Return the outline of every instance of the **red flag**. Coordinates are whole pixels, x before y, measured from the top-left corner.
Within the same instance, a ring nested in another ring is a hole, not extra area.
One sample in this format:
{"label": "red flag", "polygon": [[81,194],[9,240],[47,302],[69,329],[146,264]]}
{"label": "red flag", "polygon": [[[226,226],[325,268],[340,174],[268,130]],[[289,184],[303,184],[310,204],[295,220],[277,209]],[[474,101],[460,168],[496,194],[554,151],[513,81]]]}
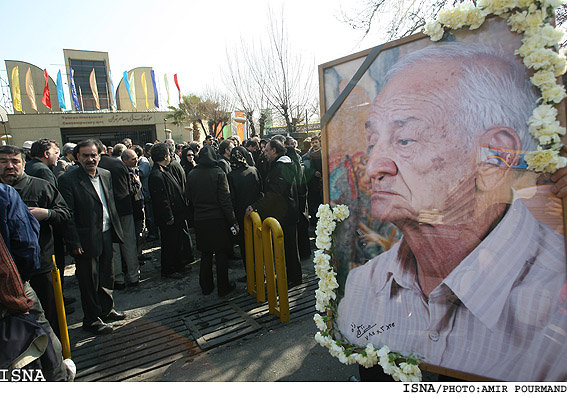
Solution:
{"label": "red flag", "polygon": [[47,70],[44,70],[45,84],[42,100],[42,102],[47,108],[51,109],[51,102],[49,89],[48,84],[49,79]]}
{"label": "red flag", "polygon": [[181,101],[181,93],[177,77],[177,74],[174,74],[174,81],[179,93],[179,101]]}

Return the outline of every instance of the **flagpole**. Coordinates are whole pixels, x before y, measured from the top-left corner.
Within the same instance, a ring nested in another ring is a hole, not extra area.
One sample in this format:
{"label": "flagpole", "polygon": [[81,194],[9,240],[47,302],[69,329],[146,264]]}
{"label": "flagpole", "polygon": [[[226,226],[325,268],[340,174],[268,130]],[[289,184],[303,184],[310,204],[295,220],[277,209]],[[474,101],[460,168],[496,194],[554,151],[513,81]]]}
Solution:
{"label": "flagpole", "polygon": [[107,98],[108,109],[110,112],[111,108],[110,99],[108,95],[108,81],[106,85],[105,86],[105,87]]}
{"label": "flagpole", "polygon": [[81,111],[84,111],[84,106],[82,92],[80,85],[79,87],[79,92],[81,104]]}

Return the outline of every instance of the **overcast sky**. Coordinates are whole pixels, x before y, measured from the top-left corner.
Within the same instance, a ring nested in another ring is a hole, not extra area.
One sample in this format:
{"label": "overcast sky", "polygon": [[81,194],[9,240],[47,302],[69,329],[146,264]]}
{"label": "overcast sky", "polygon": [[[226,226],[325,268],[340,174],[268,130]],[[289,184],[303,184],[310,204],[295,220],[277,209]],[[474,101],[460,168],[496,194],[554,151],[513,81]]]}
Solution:
{"label": "overcast sky", "polygon": [[339,20],[341,7],[351,9],[356,2],[335,0],[219,0],[201,1],[149,0],[124,1],[120,0],[74,1],[53,0],[48,2],[39,0],[13,1],[1,0],[4,37],[0,46],[0,76],[6,79],[4,59],[29,62],[47,71],[54,80],[59,69],[65,74],[63,49],[73,49],[108,52],[115,89],[124,71],[143,66],[153,68],[159,78],[168,73],[170,90],[174,90],[172,74],[177,73],[182,93],[200,92],[207,87],[222,89],[221,69],[225,59],[226,50],[257,35],[265,35],[268,4],[277,14],[284,4],[285,21],[293,48],[313,61],[313,73],[317,73],[317,65],[382,43],[380,37],[369,37],[360,43],[361,34]]}

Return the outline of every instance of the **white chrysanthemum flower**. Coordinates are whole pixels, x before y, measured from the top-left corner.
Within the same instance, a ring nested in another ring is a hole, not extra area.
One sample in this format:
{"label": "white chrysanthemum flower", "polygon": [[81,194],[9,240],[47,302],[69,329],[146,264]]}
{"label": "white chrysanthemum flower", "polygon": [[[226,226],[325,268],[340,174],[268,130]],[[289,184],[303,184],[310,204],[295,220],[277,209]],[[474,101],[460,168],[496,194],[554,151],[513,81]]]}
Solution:
{"label": "white chrysanthemum flower", "polygon": [[422,32],[430,37],[432,41],[438,41],[443,37],[444,31],[444,30],[441,24],[436,20],[432,21],[430,21],[425,24],[424,31]]}
{"label": "white chrysanthemum flower", "polygon": [[377,356],[381,357],[379,358],[387,357],[387,356],[390,352],[390,350],[388,346],[384,345],[377,351]]}
{"label": "white chrysanthemum flower", "polygon": [[401,362],[399,366],[403,372],[407,375],[414,375],[421,374],[421,372],[420,368],[416,365],[407,363],[408,362]]}
{"label": "white chrysanthemum flower", "polygon": [[563,42],[564,32],[561,28],[557,28],[549,24],[546,24],[538,29],[540,35],[546,46],[554,46],[558,43]]}
{"label": "white chrysanthemum flower", "polygon": [[524,64],[529,68],[536,70],[548,68],[553,65],[558,54],[551,49],[543,48],[536,48],[530,49],[525,52],[519,54],[524,57],[523,60]]}
{"label": "white chrysanthemum flower", "polygon": [[321,218],[327,217],[328,218],[332,212],[329,205],[327,204],[321,204],[320,206],[319,204],[318,210],[316,214],[316,217]]}
{"label": "white chrysanthemum flower", "polygon": [[567,159],[559,155],[557,151],[552,149],[543,150],[540,146],[538,150],[529,153],[525,155],[524,160],[528,163],[528,168],[537,172],[552,173],[558,169],[567,166]]}
{"label": "white chrysanthemum flower", "polygon": [[533,129],[530,125],[530,132],[535,138],[539,140],[540,145],[548,145],[558,143],[560,142],[560,136],[565,135],[565,127],[561,126],[558,120],[553,120],[552,122],[543,125]]}
{"label": "white chrysanthemum flower", "polygon": [[531,77],[530,76],[530,81],[536,86],[542,89],[548,87],[555,85],[557,80],[553,71],[547,70],[541,70],[537,72]]}
{"label": "white chrysanthemum flower", "polygon": [[345,219],[349,217],[350,213],[347,205],[337,205],[333,210],[333,215],[336,220],[340,222],[345,220]]}
{"label": "white chrysanthemum flower", "polygon": [[313,319],[314,319],[315,322],[318,329],[322,331],[326,331],[328,329],[327,326],[326,322],[324,321],[322,316],[319,314],[315,314]]}
{"label": "white chrysanthemum flower", "polygon": [[534,109],[532,115],[528,121],[528,125],[531,127],[536,128],[552,123],[556,120],[557,114],[557,109],[551,105],[543,104]]}
{"label": "white chrysanthemum flower", "polygon": [[567,95],[564,87],[559,85],[555,85],[553,86],[547,87],[541,90],[542,94],[542,98],[547,102],[552,102],[557,104],[561,102]]}

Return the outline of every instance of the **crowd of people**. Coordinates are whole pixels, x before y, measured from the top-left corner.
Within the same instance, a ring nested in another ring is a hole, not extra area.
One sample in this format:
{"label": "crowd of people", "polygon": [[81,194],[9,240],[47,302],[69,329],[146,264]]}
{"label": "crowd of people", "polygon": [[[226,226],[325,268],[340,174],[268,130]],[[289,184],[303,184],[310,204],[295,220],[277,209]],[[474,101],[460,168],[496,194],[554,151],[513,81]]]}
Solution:
{"label": "crowd of people", "polygon": [[[0,249],[3,281],[11,287],[1,286],[2,331],[20,323],[26,325],[29,335],[11,335],[20,344],[9,344],[15,349],[4,351],[14,353],[26,344],[26,336],[48,335],[50,344],[38,366],[51,371],[50,378],[60,380],[72,378],[72,362],[62,359],[59,328],[52,276],[54,255],[63,282],[66,253],[74,257],[83,315],[82,329],[94,334],[112,334],[112,323],[126,318],[125,314],[114,309],[113,291],[140,286],[140,265],[151,258],[142,253],[143,242],[161,241],[161,277],[181,279],[187,266],[197,260],[197,249],[200,254],[199,282],[204,296],[216,290],[221,298],[235,289],[235,281],[228,280],[229,259],[238,257],[234,247],[238,245],[244,258],[244,217],[256,210],[262,218],[275,217],[281,224],[284,234],[288,286],[302,284],[301,259],[311,256],[308,227],[322,200],[322,171],[320,138],[305,141],[309,147],[302,154],[297,148],[297,140],[277,134],[268,140],[253,137],[241,143],[238,135],[219,140],[209,135],[204,141],[176,144],[173,140],[135,145],[129,137],[109,148],[96,139],[64,144],[61,149],[58,143],[49,139],[41,139],[22,147],[8,145],[0,146],[0,179],[3,197],[0,214],[2,220]],[[74,297],[64,297],[67,313],[73,312]],[[7,364],[17,358],[0,356]],[[213,273],[213,257],[216,265],[216,279]],[[191,228],[197,240],[194,245]]]}

